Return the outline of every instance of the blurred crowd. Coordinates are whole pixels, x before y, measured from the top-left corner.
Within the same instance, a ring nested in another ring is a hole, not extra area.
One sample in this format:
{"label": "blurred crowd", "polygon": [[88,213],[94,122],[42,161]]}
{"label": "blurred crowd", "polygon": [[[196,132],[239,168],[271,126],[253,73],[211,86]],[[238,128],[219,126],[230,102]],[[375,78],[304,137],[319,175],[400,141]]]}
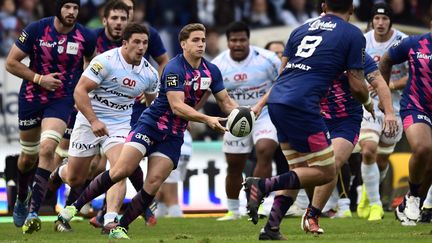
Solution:
{"label": "blurred crowd", "polygon": [[[172,33],[177,33],[178,29],[188,23],[195,22],[200,22],[219,31],[223,31],[223,27],[235,20],[243,20],[253,28],[258,28],[285,25],[295,27],[301,24],[307,19],[318,15],[319,0],[162,0],[135,0],[136,4],[134,20],[138,22],[146,22],[160,30],[163,37],[169,42],[177,37]],[[33,21],[46,16],[54,15],[53,0],[0,0],[0,56],[6,55],[11,45],[22,28]],[[394,12],[394,23],[398,23],[426,27],[431,19],[432,5],[430,0],[388,0]],[[82,0],[79,21],[92,28],[101,27],[101,17],[104,0]],[[372,5],[383,0],[354,0],[356,8],[355,16],[358,21],[366,22],[370,17],[370,10]],[[174,54],[180,50],[173,41],[173,46],[167,45],[169,53]]]}

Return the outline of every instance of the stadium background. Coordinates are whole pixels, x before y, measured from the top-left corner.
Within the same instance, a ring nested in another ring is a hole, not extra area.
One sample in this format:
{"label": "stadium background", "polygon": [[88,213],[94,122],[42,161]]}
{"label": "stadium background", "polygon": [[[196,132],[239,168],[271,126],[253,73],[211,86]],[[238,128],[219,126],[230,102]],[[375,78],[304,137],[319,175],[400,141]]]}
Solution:
{"label": "stadium background", "polygon": [[[177,54],[179,49],[176,39],[177,33],[182,26],[190,22],[202,22],[220,35],[217,46],[213,48],[219,51],[226,49],[226,41],[223,34],[224,26],[234,20],[242,20],[248,22],[253,29],[251,35],[251,45],[264,46],[268,41],[279,40],[286,41],[297,23],[276,16],[297,16],[299,21],[302,17],[311,17],[318,14],[315,10],[316,1],[278,0],[250,0],[232,1],[228,0],[218,1],[182,0],[136,1],[135,20],[148,23],[159,30],[170,56]],[[221,149],[220,137],[213,137],[205,127],[195,123],[193,133],[195,140],[187,178],[179,189],[180,201],[185,212],[219,211],[224,211],[225,197],[224,185],[226,164]],[[14,177],[14,169],[9,164],[8,178],[6,178],[6,157],[19,154],[17,115],[17,103],[18,91],[21,80],[0,68],[0,214],[8,214],[13,203]],[[23,27],[32,21],[54,14],[51,0],[0,0],[0,66],[4,67],[4,57]],[[428,31],[432,7],[431,1],[419,0],[391,0],[391,4],[395,10],[394,27],[408,34],[424,33]],[[391,156],[392,171],[383,188],[387,202],[391,204],[391,199],[405,191],[407,184],[407,163],[409,155],[409,148],[404,138],[398,145],[395,154]],[[96,13],[105,1],[99,0],[84,0],[82,4],[79,21],[93,28],[100,26],[100,20]],[[370,6],[377,0],[356,0],[357,7],[353,22],[361,29],[366,29],[369,16]],[[52,204],[65,202],[63,189],[45,210],[52,213]],[[127,198],[131,198],[135,192],[129,184]],[[145,172],[145,163],[142,164]]]}

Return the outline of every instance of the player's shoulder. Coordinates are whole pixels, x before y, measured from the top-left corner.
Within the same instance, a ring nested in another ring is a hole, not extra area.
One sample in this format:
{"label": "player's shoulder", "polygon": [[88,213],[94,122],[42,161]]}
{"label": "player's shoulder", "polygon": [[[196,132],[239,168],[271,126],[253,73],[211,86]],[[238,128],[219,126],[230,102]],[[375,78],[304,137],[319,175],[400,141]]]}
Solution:
{"label": "player's shoulder", "polygon": [[210,70],[210,72],[214,73],[212,72],[220,72],[220,71],[219,67],[215,64],[211,62],[203,57],[202,59],[202,63]]}
{"label": "player's shoulder", "polygon": [[91,29],[91,30],[96,37],[97,37],[103,34],[105,30],[102,26],[101,28]]}
{"label": "player's shoulder", "polygon": [[410,35],[408,35],[405,33],[399,30],[395,29],[395,38],[396,40],[400,40],[405,38],[409,36]]}
{"label": "player's shoulder", "polygon": [[75,29],[81,32],[82,34],[85,38],[86,39],[95,39],[96,37],[95,32],[91,29],[90,29],[87,27],[79,23],[76,23],[76,25]]}
{"label": "player's shoulder", "polygon": [[97,61],[105,64],[110,65],[110,64],[115,66],[117,61],[121,60],[119,58],[119,53],[118,49],[120,48],[114,48],[100,54],[93,58]]}
{"label": "player's shoulder", "polygon": [[183,58],[181,54],[178,54],[167,63],[164,69],[164,72],[173,73],[178,73],[182,71],[183,70],[182,59]]}
{"label": "player's shoulder", "polygon": [[227,61],[231,58],[229,54],[229,49],[226,50],[222,52],[214,58],[211,62],[214,64],[219,65]]}

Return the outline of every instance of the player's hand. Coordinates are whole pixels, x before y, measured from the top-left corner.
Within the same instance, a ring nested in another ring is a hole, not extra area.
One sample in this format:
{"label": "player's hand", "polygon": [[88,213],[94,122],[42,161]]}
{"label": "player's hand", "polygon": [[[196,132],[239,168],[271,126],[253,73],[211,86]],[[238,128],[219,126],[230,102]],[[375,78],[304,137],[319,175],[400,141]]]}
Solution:
{"label": "player's hand", "polygon": [[222,126],[220,122],[226,121],[228,119],[226,118],[225,118],[209,116],[206,122],[207,125],[212,129],[216,131],[222,133],[224,133],[229,130],[224,126]]}
{"label": "player's hand", "polygon": [[91,123],[92,132],[94,133],[96,137],[101,137],[106,135],[108,136],[109,134],[106,125],[102,122],[99,120],[97,119],[92,122]]}
{"label": "player's hand", "polygon": [[138,96],[135,98],[140,101],[141,104],[145,104],[146,100],[146,98],[144,94],[144,92],[142,93]]}
{"label": "player's hand", "polygon": [[374,98],[378,95],[377,91],[373,86],[369,85],[368,86],[368,90],[370,94],[371,97]]}
{"label": "player's hand", "polygon": [[54,91],[62,85],[62,81],[56,77],[62,73],[55,72],[57,73],[51,73],[43,76],[40,82],[40,86],[50,91]]}
{"label": "player's hand", "polygon": [[390,113],[392,114],[386,114],[384,118],[384,122],[383,126],[384,135],[388,137],[394,137],[397,133],[399,129],[399,128],[396,116],[395,117],[394,113]]}
{"label": "player's hand", "polygon": [[261,105],[257,104],[255,105],[249,109],[253,112],[254,112],[256,120],[258,118],[261,113],[263,107]]}
{"label": "player's hand", "polygon": [[366,110],[370,113],[371,113],[372,116],[375,121],[374,105],[374,103],[372,99],[371,102],[367,105],[363,105]]}

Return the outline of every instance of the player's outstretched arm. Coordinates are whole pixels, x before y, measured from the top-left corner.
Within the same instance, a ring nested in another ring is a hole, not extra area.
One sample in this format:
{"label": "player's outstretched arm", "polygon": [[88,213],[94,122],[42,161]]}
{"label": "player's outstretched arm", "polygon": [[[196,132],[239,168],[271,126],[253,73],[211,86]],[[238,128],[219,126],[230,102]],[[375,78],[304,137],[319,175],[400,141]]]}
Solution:
{"label": "player's outstretched arm", "polygon": [[223,133],[228,130],[219,123],[220,118],[218,117],[208,116],[202,113],[195,110],[195,109],[184,103],[184,91],[168,91],[166,95],[167,95],[168,101],[170,105],[171,109],[175,115],[179,116],[186,120],[204,123],[208,125],[211,128],[215,130]]}
{"label": "player's outstretched arm", "polygon": [[384,129],[388,134],[388,136],[393,136],[398,129],[398,125],[396,117],[394,112],[393,105],[391,97],[391,92],[384,79],[378,69],[376,71],[369,73],[366,78],[368,81],[374,88],[377,92],[380,102],[383,107],[385,115],[384,122]]}
{"label": "player's outstretched arm", "polygon": [[226,89],[224,89],[219,92],[215,94],[214,95],[216,99],[218,105],[225,114],[230,114],[232,110],[239,106],[238,105],[227,93]]}
{"label": "player's outstretched arm", "polygon": [[390,80],[391,70],[394,63],[391,59],[388,53],[389,52],[385,52],[380,61],[379,65],[379,69],[385,81],[387,82]]}
{"label": "player's outstretched arm", "polygon": [[354,98],[358,101],[363,104],[366,110],[371,113],[374,118],[375,118],[373,103],[373,102],[369,95],[369,92],[366,85],[364,81],[364,73],[363,69],[351,69],[347,71],[348,79],[351,91]]}

